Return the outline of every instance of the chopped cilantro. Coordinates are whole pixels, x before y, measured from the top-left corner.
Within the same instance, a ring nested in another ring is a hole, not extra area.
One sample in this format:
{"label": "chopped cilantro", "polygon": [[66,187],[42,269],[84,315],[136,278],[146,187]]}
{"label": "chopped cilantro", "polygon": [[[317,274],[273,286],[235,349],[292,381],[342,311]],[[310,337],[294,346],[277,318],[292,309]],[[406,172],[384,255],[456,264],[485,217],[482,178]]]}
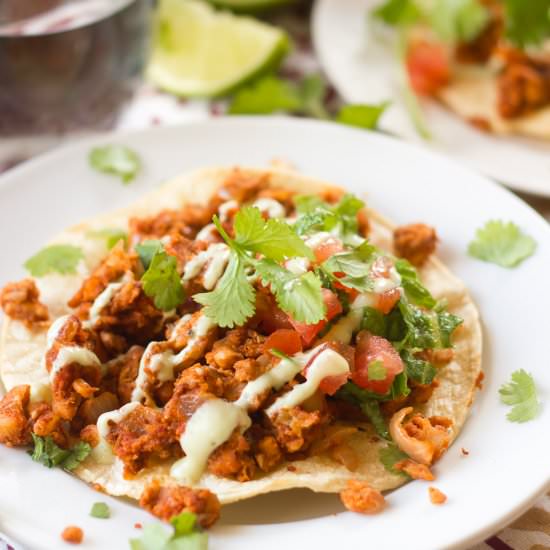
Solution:
{"label": "chopped cilantro", "polygon": [[112,144],[101,147],[96,147],[92,149],[89,155],[89,161],[92,167],[98,171],[115,175],[120,177],[124,184],[131,182],[135,178],[141,167],[141,162],[137,154],[126,146]]}
{"label": "chopped cilantro", "polygon": [[[332,256],[322,264],[322,269],[334,280],[338,281],[347,287],[355,289],[361,292],[372,290],[373,286],[373,281],[369,275],[372,263],[376,256],[377,249],[365,241],[362,245],[353,251],[336,254]],[[343,278],[340,274],[344,274]]]}
{"label": "chopped cilantro", "polygon": [[405,365],[407,376],[420,384],[431,384],[437,373],[436,368],[429,362],[415,357],[409,350],[401,350],[401,357]]}
{"label": "chopped cilantro", "polygon": [[386,319],[383,313],[376,309],[371,307],[365,307],[363,317],[361,328],[367,330],[373,334],[379,336],[386,337]]}
{"label": "chopped cilantro", "polygon": [[525,259],[533,254],[536,248],[536,243],[533,238],[521,232],[520,228],[512,222],[506,223],[500,220],[491,220],[486,223],[484,227],[477,230],[476,235],[476,239],[469,244],[468,253],[474,257],[487,262],[494,263],[500,266],[510,268],[517,266]]}
{"label": "chopped cilantro", "polygon": [[367,366],[367,375],[369,381],[376,381],[385,380],[387,376],[387,370],[382,361],[378,360],[375,360],[370,362]]}
{"label": "chopped cilantro", "polygon": [[34,446],[33,450],[28,452],[33,460],[40,463],[49,468],[56,467],[60,467],[69,471],[75,468],[88,456],[91,451],[90,445],[84,442],[78,442],[75,446],[70,449],[63,449],[56,445],[52,438],[48,436],[44,438],[31,433]]}
{"label": "chopped cilantro", "polygon": [[181,280],[177,270],[177,261],[175,257],[170,255],[163,251],[157,251],[153,257],[151,262],[147,270],[143,275],[141,280],[145,294],[154,300],[155,307],[164,311],[168,311],[172,310],[185,301],[185,294]]}
{"label": "chopped cilantro", "polygon": [[381,20],[389,25],[396,26],[400,26],[414,23],[419,20],[422,15],[414,0],[388,0],[373,10],[371,14],[372,16]]}
{"label": "chopped cilantro", "polygon": [[76,268],[79,262],[84,256],[81,248],[67,244],[54,244],[44,248],[25,262],[24,266],[32,276],[41,277],[53,272],[64,274],[72,274],[76,273]]}
{"label": "chopped cilantro", "polygon": [[533,1],[521,0],[503,0],[506,12],[506,28],[507,38],[518,46],[523,48],[529,45],[540,45],[546,38],[550,37],[550,0],[537,0]]}
{"label": "chopped cilantro", "polygon": [[448,42],[469,41],[477,37],[487,24],[489,19],[489,14],[487,8],[478,0],[435,0],[435,4],[429,11],[428,18],[432,28],[441,40]]}
{"label": "chopped cilantro", "polygon": [[336,121],[343,124],[355,127],[372,130],[377,128],[379,120],[390,104],[388,101],[377,104],[352,104],[343,106],[340,110],[336,118]]}
{"label": "chopped cilantro", "polygon": [[411,391],[408,385],[408,376],[406,371],[400,373],[396,376],[390,389],[389,395],[389,399],[392,400],[408,396]]}
{"label": "chopped cilantro", "polygon": [[149,267],[153,258],[157,252],[162,251],[164,248],[160,240],[146,240],[135,245],[135,249],[139,256],[141,263],[146,271]]}
{"label": "chopped cilantro", "polygon": [[173,528],[171,532],[163,525],[159,523],[147,525],[143,528],[142,536],[138,539],[130,539],[130,546],[131,550],[207,550],[208,546],[208,536],[197,527],[195,514],[188,512],[184,512],[172,518],[170,522]]}
{"label": "chopped cilantro", "polygon": [[512,373],[511,378],[511,382],[502,385],[499,391],[501,401],[505,404],[513,407],[507,416],[508,420],[519,423],[528,421],[536,417],[540,409],[540,404],[538,400],[537,391],[532,375],[528,373],[525,370],[521,369]]}
{"label": "chopped cilantro", "polygon": [[396,475],[400,475],[404,476],[408,478],[409,476],[404,471],[395,469],[395,464],[410,457],[401,451],[396,445],[389,442],[387,446],[379,450],[379,457],[380,461],[386,470],[391,473]]}
{"label": "chopped cilantro", "polygon": [[436,306],[436,301],[428,290],[424,287],[419,278],[416,270],[407,260],[399,259],[395,263],[395,267],[401,278],[401,284],[409,300],[417,305],[431,309]]}
{"label": "chopped cilantro", "polygon": [[118,242],[123,241],[125,247],[127,246],[128,238],[127,232],[121,229],[115,228],[106,228],[102,229],[87,232],[87,236],[94,238],[101,239],[105,240],[106,245],[109,250],[113,248]]}
{"label": "chopped cilantro", "polygon": [[90,511],[90,516],[100,519],[106,519],[110,518],[110,510],[107,504],[103,502],[97,502],[93,504],[93,505]]}

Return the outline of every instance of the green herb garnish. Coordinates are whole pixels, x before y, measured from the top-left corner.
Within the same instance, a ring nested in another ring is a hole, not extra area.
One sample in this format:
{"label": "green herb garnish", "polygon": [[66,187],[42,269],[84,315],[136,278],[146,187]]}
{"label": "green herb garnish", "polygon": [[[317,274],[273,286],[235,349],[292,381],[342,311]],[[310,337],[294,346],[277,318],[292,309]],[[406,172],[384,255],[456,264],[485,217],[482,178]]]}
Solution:
{"label": "green herb garnish", "polygon": [[135,249],[139,256],[141,262],[145,270],[147,270],[151,264],[152,260],[156,253],[164,250],[163,243],[159,240],[154,239],[152,240],[147,240],[143,241],[135,246]]}
{"label": "green herb garnish", "polygon": [[141,167],[141,162],[137,154],[127,147],[120,145],[107,145],[102,147],[96,147],[92,149],[89,155],[89,161],[91,166],[98,171],[114,175],[120,177],[124,184],[131,182],[135,178]]}
{"label": "green herb garnish", "polygon": [[31,433],[34,446],[33,451],[28,451],[28,453],[34,461],[38,462],[49,468],[56,467],[60,467],[70,471],[77,467],[91,452],[91,447],[88,443],[80,442],[70,449],[63,449],[56,445],[51,436],[41,437]]}
{"label": "green herb garnish", "polygon": [[359,128],[373,130],[377,128],[380,119],[391,103],[387,101],[376,105],[364,104],[360,104],[346,105],[341,108],[336,118],[336,121],[343,124]]}
{"label": "green herb garnish", "polygon": [[175,257],[167,254],[166,252],[157,250],[147,270],[143,275],[141,279],[145,294],[153,299],[156,308],[165,311],[171,311],[181,304],[185,299],[185,295],[180,276],[177,270],[177,261]]}
{"label": "green herb garnish", "polygon": [[109,250],[113,248],[118,242],[123,241],[125,247],[127,246],[128,240],[128,236],[127,232],[121,229],[113,228],[105,228],[103,229],[88,231],[87,236],[92,238],[101,239],[105,240],[106,245]]}
{"label": "green herb garnish", "polygon": [[500,397],[502,402],[507,405],[513,406],[512,410],[506,415],[509,421],[521,423],[528,421],[536,417],[540,409],[540,405],[537,394],[537,389],[532,375],[528,373],[525,370],[521,369],[512,373],[511,378],[511,382],[502,385],[499,391]]}
{"label": "green herb garnish", "polygon": [[110,518],[110,510],[107,504],[103,502],[97,502],[93,504],[93,505],[90,511],[90,516],[100,519],[106,519]]}
{"label": "green herb garnish", "polygon": [[401,475],[406,477],[410,477],[407,473],[401,470],[398,470],[395,468],[395,464],[401,461],[409,458],[407,454],[403,453],[395,444],[389,443],[387,446],[379,450],[379,457],[380,461],[388,472],[397,475]]}
{"label": "green herb garnish", "polygon": [[41,277],[53,272],[56,272],[64,275],[76,273],[76,268],[80,260],[84,259],[84,255],[81,248],[67,244],[55,244],[44,248],[25,262],[24,266],[32,276]]}
{"label": "green herb garnish", "polygon": [[536,241],[531,237],[521,232],[520,228],[512,222],[504,222],[500,220],[491,220],[486,223],[485,226],[477,230],[475,240],[470,243],[468,249],[468,253],[474,257],[487,262],[494,263],[500,266],[510,268],[517,266],[524,260],[533,254],[536,248]]}

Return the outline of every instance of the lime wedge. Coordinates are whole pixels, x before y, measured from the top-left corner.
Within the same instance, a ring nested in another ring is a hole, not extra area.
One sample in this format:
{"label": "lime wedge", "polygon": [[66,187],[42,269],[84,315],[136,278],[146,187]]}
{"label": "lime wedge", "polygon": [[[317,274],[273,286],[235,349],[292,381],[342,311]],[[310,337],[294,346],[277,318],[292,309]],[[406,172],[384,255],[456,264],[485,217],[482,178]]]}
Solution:
{"label": "lime wedge", "polygon": [[222,95],[265,71],[272,69],[288,51],[289,43],[287,36],[282,30],[251,18],[216,11],[210,6],[198,0],[161,0],[156,13],[152,55],[146,71],[147,78],[159,87],[177,95],[209,97]]}

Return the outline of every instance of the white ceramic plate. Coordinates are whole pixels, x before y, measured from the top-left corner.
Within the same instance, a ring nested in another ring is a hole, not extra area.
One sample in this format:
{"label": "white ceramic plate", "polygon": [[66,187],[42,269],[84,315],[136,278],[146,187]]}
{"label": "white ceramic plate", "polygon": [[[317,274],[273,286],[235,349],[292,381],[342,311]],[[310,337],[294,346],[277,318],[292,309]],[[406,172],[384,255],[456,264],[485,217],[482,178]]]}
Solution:
{"label": "white ceramic plate", "polygon": [[[399,66],[392,46],[373,33],[367,22],[367,13],[381,0],[317,0],[313,16],[313,35],[316,51],[329,78],[346,101],[356,103],[367,103],[391,100],[393,104],[381,120],[381,129],[412,141],[421,141],[412,124],[403,102],[399,76]],[[477,130],[435,102],[429,100],[422,103],[426,121],[433,138],[428,144],[434,148],[470,165],[477,170],[517,190],[550,197],[550,144],[525,138],[492,136]]]}
{"label": "white ceramic plate", "polygon": [[[429,504],[427,483],[416,481],[388,495],[389,508],[380,516],[368,517],[345,512],[335,496],[299,491],[268,495],[224,508],[221,523],[213,530],[211,549],[238,550],[363,548],[367,547],[430,550],[468,546],[493,533],[528,507],[549,485],[550,407],[545,407],[537,419],[522,426],[505,420],[506,408],[499,403],[497,388],[519,367],[531,369],[545,399],[550,382],[547,357],[549,286],[545,279],[550,270],[550,228],[534,211],[501,187],[432,152],[378,135],[328,123],[271,118],[235,118],[94,139],[57,151],[20,166],[0,179],[0,282],[24,276],[21,264],[51,236],[66,226],[103,211],[131,203],[144,192],[176,173],[210,165],[242,164],[264,166],[274,157],[292,162],[299,170],[344,186],[367,199],[372,206],[399,223],[421,220],[436,226],[441,239],[440,256],[466,282],[481,310],[485,329],[484,367],[487,379],[462,434],[436,468],[436,485],[450,497],[441,508]],[[0,447],[0,529],[29,548],[66,548],[58,536],[64,526],[72,523],[84,528],[86,538],[82,549],[125,549],[129,537],[139,534],[133,523],[151,521],[151,517],[129,503],[96,493],[79,481],[58,470],[49,470],[31,461],[24,452]],[[513,271],[470,259],[464,252],[477,227],[492,218],[512,219],[539,242],[537,254]],[[134,148],[144,160],[144,170],[138,180],[128,186],[88,168],[87,155],[92,143],[120,142]],[[114,511],[111,520],[98,520],[87,516],[93,501],[107,501]],[[471,450],[467,459],[461,456],[460,447]]]}

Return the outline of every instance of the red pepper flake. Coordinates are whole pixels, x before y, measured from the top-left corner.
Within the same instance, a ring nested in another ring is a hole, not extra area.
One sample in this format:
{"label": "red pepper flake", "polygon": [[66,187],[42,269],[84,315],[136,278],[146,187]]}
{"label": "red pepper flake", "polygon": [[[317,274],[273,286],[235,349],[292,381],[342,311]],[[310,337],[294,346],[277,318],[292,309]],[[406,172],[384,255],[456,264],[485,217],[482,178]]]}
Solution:
{"label": "red pepper flake", "polygon": [[62,539],[67,542],[73,544],[79,544],[83,541],[84,534],[82,529],[76,526],[67,526],[63,531],[61,535]]}
{"label": "red pepper flake", "polygon": [[138,522],[137,521],[134,525],[134,528],[139,529],[143,528],[142,527],[142,524]]}
{"label": "red pepper flake", "polygon": [[475,384],[475,386],[480,390],[484,389],[483,388],[483,384],[482,383],[484,379],[484,373],[482,372],[481,371],[476,379]]}
{"label": "red pepper flake", "polygon": [[292,465],[288,465],[287,468],[288,471],[292,472],[296,472],[297,470],[297,468],[296,467]]}
{"label": "red pepper flake", "polygon": [[461,452],[462,456],[468,456],[470,454],[468,450],[464,448],[461,448]]}

